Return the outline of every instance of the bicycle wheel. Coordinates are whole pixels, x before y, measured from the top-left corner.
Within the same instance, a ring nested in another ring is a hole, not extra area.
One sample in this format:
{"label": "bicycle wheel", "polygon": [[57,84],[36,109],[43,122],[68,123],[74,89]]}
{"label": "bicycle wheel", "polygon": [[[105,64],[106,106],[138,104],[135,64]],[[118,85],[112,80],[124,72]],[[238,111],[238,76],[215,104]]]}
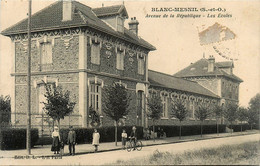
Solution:
{"label": "bicycle wheel", "polygon": [[130,152],[132,148],[132,144],[128,141],[127,143],[126,141],[126,149],[129,153]]}
{"label": "bicycle wheel", "polygon": [[137,141],[136,144],[136,148],[139,152],[142,148],[142,142],[141,141]]}

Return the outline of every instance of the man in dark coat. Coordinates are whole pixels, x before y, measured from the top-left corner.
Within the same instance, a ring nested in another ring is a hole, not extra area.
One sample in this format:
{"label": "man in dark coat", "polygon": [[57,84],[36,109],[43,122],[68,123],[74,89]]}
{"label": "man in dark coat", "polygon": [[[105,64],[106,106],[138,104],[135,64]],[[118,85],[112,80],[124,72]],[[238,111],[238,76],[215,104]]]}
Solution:
{"label": "man in dark coat", "polygon": [[76,136],[76,132],[74,131],[72,126],[70,126],[70,130],[68,134],[68,137],[67,141],[68,139],[69,151],[70,155],[72,155],[72,151],[74,156],[75,154],[75,150]]}
{"label": "man in dark coat", "polygon": [[134,125],[132,128],[132,133],[131,131],[130,137],[132,140],[133,142],[134,140],[134,151],[136,149],[137,135],[136,128]]}

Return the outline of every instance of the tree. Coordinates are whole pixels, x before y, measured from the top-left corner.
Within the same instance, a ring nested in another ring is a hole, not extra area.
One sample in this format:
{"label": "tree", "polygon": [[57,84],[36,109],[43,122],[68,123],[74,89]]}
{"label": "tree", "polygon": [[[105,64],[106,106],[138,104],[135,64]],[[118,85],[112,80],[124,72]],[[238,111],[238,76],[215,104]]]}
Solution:
{"label": "tree", "polygon": [[224,110],[224,115],[225,119],[229,122],[231,126],[231,131],[232,129],[232,125],[233,123],[237,118],[238,105],[234,103],[229,103],[231,104],[228,104]]}
{"label": "tree", "polygon": [[195,117],[201,121],[200,125],[201,127],[201,136],[202,138],[203,129],[202,124],[205,119],[212,113],[208,111],[208,107],[204,106],[206,105],[201,105],[196,109],[195,110]]}
{"label": "tree", "polygon": [[184,104],[180,101],[182,100],[177,100],[172,106],[172,116],[178,119],[180,123],[179,139],[181,139],[181,129],[182,125],[181,122],[187,117],[188,113],[188,111]]}
{"label": "tree", "polygon": [[130,110],[129,108],[129,104],[131,99],[129,94],[128,93],[126,88],[122,84],[116,83],[113,85],[111,85],[104,88],[103,112],[109,117],[115,121],[115,144],[117,147],[117,128],[119,120],[128,114]]}
{"label": "tree", "polygon": [[251,130],[252,129],[252,125],[254,124],[258,124],[259,126],[260,116],[260,93],[257,93],[255,97],[254,95],[254,97],[250,99],[249,104],[248,117],[248,121],[251,126]]}
{"label": "tree", "polygon": [[6,126],[4,125],[9,125],[11,120],[11,103],[10,105],[11,100],[9,95],[5,96],[5,98],[2,94],[0,97],[0,128],[2,125]]}
{"label": "tree", "polygon": [[70,101],[70,93],[69,91],[63,92],[61,87],[56,87],[56,85],[54,83],[52,87],[51,85],[44,82],[44,85],[46,90],[46,94],[44,95],[46,98],[46,102],[43,102],[44,106],[43,109],[47,115],[51,117],[54,121],[57,121],[59,129],[60,129],[60,119],[64,119],[64,117],[69,115],[73,110],[76,103]]}
{"label": "tree", "polygon": [[[148,111],[147,116],[152,119],[153,127],[153,131],[155,134],[155,121],[159,120],[160,119],[162,115],[162,111],[163,107],[161,97],[157,95],[150,95],[148,99],[147,98]],[[155,137],[154,140],[155,142]]]}
{"label": "tree", "polygon": [[239,107],[238,110],[237,114],[237,118],[240,122],[241,126],[241,133],[242,131],[242,125],[243,121],[246,121],[247,119],[248,114],[247,116],[248,111],[247,108],[243,107]]}
{"label": "tree", "polygon": [[219,134],[219,127],[218,124],[219,126],[218,122],[220,118],[221,119],[223,115],[224,110],[223,106],[221,106],[217,104],[213,107],[212,111],[214,112],[212,112],[214,115],[216,119],[217,130],[217,134]]}
{"label": "tree", "polygon": [[251,130],[252,130],[252,126],[255,124],[259,123],[259,116],[258,118],[259,115],[257,111],[258,110],[250,109],[249,107],[247,114],[247,120],[250,126],[251,126]]}

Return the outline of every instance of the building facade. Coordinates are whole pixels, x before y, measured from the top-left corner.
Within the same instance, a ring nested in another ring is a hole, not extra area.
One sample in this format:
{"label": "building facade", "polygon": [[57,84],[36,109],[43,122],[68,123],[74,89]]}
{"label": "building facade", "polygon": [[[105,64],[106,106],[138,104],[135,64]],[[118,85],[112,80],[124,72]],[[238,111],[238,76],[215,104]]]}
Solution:
{"label": "building facade", "polygon": [[[235,75],[227,76],[228,72],[232,73],[233,64],[227,63],[218,63],[212,68],[225,71],[221,76],[212,74],[208,77],[201,75],[193,76],[182,74],[186,72],[181,71],[172,76],[150,70],[148,70],[148,55],[150,51],[154,51],[156,48],[138,36],[138,29],[139,23],[135,17],[130,20],[128,30],[124,25],[128,15],[127,11],[124,5],[97,8],[93,9],[76,1],[59,1],[32,15],[32,37],[31,60],[32,76],[31,93],[32,127],[41,127],[44,131],[50,128],[46,115],[43,110],[43,106],[45,90],[43,82],[52,85],[60,86],[64,90],[70,91],[71,98],[76,104],[73,113],[61,121],[61,126],[66,127],[70,125],[81,127],[91,127],[91,119],[89,113],[89,107],[91,107],[101,115],[101,126],[111,126],[115,123],[102,112],[102,87],[116,83],[124,84],[132,98],[130,105],[131,110],[128,116],[121,121],[121,125],[135,125],[147,127],[149,124],[149,120],[146,115],[147,110],[146,99],[149,95],[154,93],[161,96],[163,103],[163,110],[162,117],[158,124],[167,125],[173,125],[179,121],[171,117],[170,112],[173,100],[182,99],[186,106],[190,110],[188,124],[194,124],[198,123],[194,116],[194,111],[199,104],[218,104],[223,100],[233,100],[238,102],[238,89],[240,81]],[[12,124],[18,127],[26,127],[26,117],[27,65],[27,19],[26,19],[3,31],[2,34],[11,38],[12,44],[12,55],[14,58],[12,75],[15,81],[14,88],[14,99],[12,99]],[[208,64],[210,60],[204,59],[202,61]],[[193,73],[194,69],[188,69]],[[231,90],[231,95],[227,90]]]}

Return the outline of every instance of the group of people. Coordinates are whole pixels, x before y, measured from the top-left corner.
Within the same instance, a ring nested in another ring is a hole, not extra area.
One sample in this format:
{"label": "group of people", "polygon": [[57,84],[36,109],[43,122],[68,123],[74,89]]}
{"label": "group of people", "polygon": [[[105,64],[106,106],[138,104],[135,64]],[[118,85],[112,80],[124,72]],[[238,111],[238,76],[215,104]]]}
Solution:
{"label": "group of people", "polygon": [[152,132],[154,131],[150,128],[145,128],[143,132],[144,136],[145,139],[148,140],[154,138],[165,138],[166,136],[166,134],[162,128],[160,130],[160,127],[158,127],[157,132]]}
{"label": "group of people", "polygon": [[[64,151],[65,141],[65,133],[61,133],[60,134],[59,129],[56,125],[52,134],[52,136],[53,140],[51,150],[52,152],[53,150],[54,154],[59,154],[60,152],[63,156]],[[72,125],[71,127],[70,125],[69,130],[67,137],[67,142],[69,150],[69,155],[75,155],[76,136],[76,132],[74,131]],[[92,140],[92,144],[95,148],[95,152],[99,151],[98,150],[100,135],[97,130],[98,129],[94,129],[93,136],[92,134],[93,139]],[[136,127],[134,126],[133,125],[132,130],[130,135],[129,138],[131,139],[129,140],[134,142],[134,151],[135,149],[135,148],[137,140],[137,136]],[[121,135],[122,137],[122,144],[124,150],[126,146],[127,137],[128,139],[127,134],[125,129],[123,129],[123,131]]]}
{"label": "group of people", "polygon": [[[133,125],[132,130],[130,136],[129,135],[130,141],[133,141],[134,143],[134,151],[136,148],[137,136],[136,127],[134,126]],[[122,144],[124,150],[126,148],[127,134],[125,129],[123,129],[123,131],[121,135],[122,139]]]}
{"label": "group of people", "polygon": [[[65,139],[64,133],[60,134],[59,129],[56,125],[52,134],[53,141],[52,142],[51,152],[52,150],[54,153],[55,154],[59,154],[61,151],[62,155],[64,153]],[[72,126],[70,126],[67,138],[67,142],[69,150],[69,155],[75,155],[76,136],[76,132],[74,131]],[[92,144],[95,148],[95,152],[98,150],[100,135],[97,130],[98,129],[94,129],[93,136]]]}

